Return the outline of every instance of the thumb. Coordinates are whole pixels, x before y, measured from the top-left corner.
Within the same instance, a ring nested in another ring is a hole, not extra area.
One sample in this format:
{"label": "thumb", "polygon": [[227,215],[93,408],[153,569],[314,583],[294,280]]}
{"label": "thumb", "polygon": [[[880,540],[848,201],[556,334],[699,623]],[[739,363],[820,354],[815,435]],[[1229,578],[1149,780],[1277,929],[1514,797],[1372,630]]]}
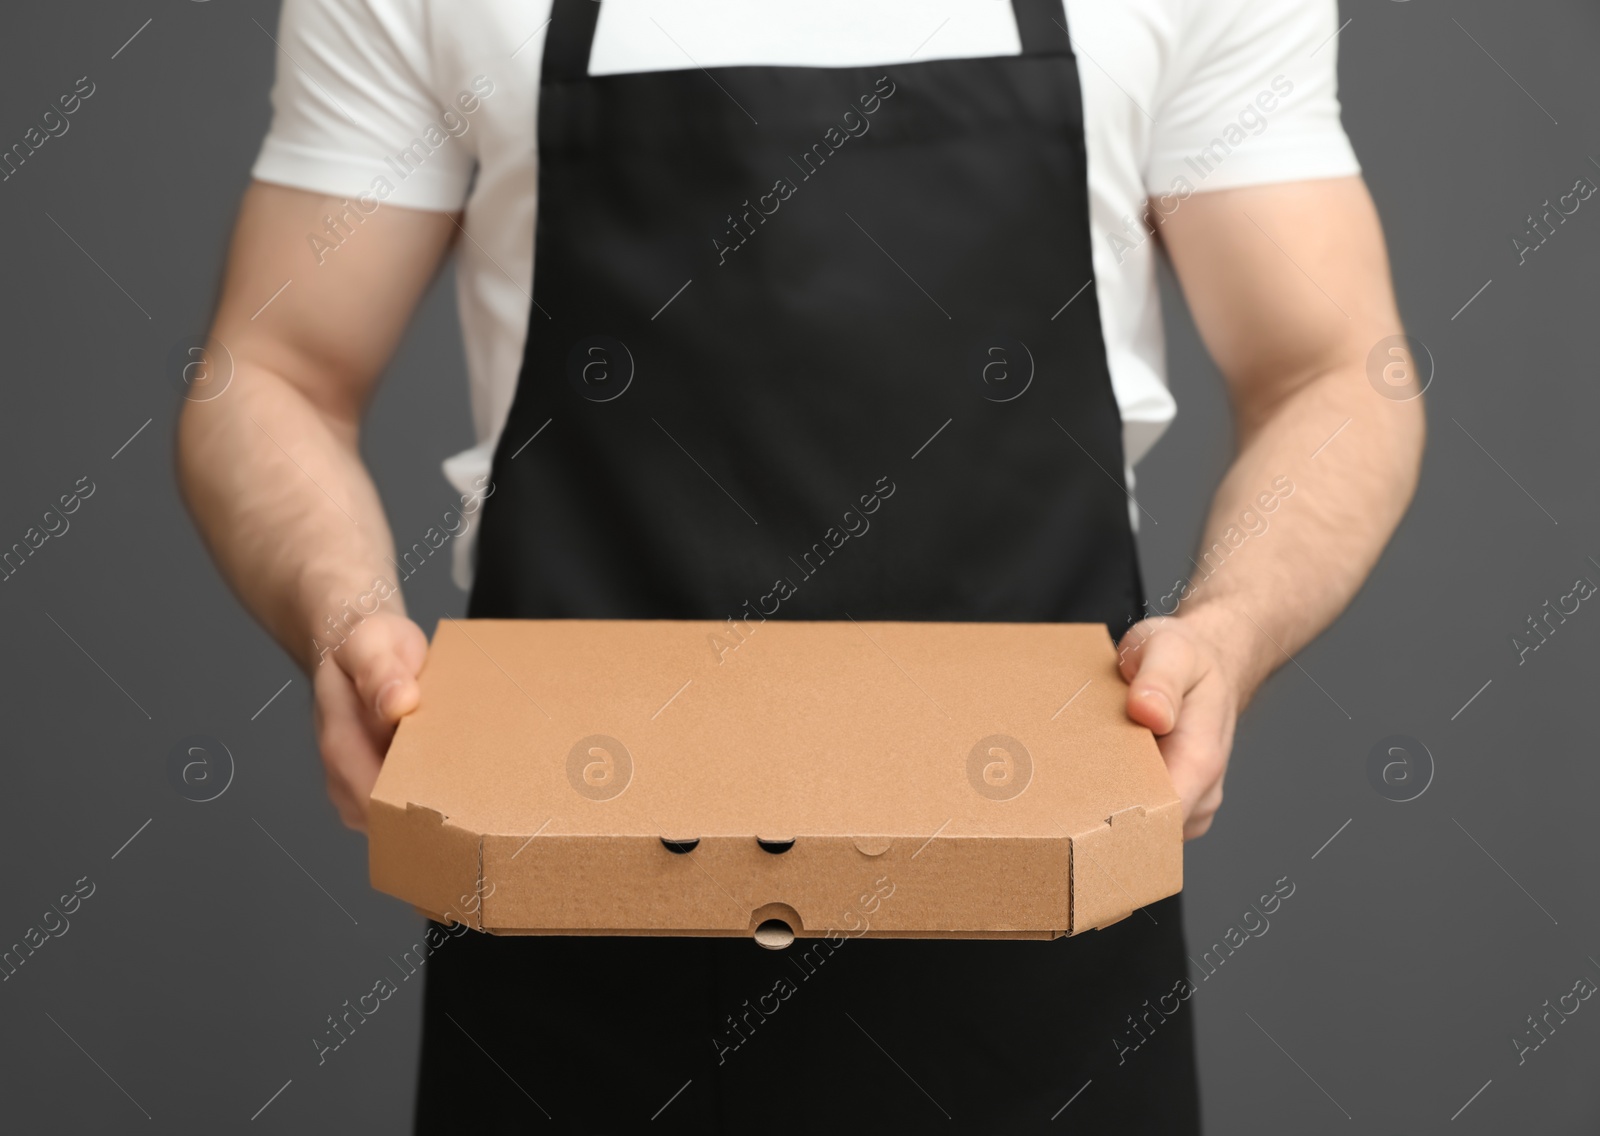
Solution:
{"label": "thumb", "polygon": [[1148,620],[1131,628],[1124,640],[1133,639],[1133,645],[1121,652],[1119,668],[1129,684],[1127,711],[1130,718],[1160,736],[1170,733],[1176,725],[1185,696],[1197,679],[1199,658],[1193,645],[1182,633]]}
{"label": "thumb", "polygon": [[361,703],[376,721],[392,725],[416,707],[421,697],[417,677],[427,652],[426,636],[418,625],[406,617],[388,612],[378,612],[362,621],[334,654],[339,667],[351,680]]}

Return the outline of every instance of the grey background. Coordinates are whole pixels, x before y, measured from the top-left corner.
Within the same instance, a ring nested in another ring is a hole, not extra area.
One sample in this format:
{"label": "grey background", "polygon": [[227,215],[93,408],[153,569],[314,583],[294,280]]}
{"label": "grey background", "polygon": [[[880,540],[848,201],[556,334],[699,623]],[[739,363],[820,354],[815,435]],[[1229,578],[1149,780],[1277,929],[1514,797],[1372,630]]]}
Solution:
{"label": "grey background", "polygon": [[[1509,243],[1529,212],[1599,169],[1600,13],[1577,0],[1521,4],[1361,1],[1344,4],[1341,70],[1345,120],[1384,218],[1406,324],[1438,361],[1429,399],[1430,446],[1419,495],[1393,544],[1347,615],[1268,684],[1242,722],[1219,825],[1187,851],[1187,919],[1196,956],[1283,875],[1297,885],[1263,937],[1249,941],[1194,997],[1210,1132],[1593,1132],[1600,1123],[1600,1002],[1589,1002],[1520,1066],[1510,1041],[1541,1003],[1600,975],[1593,808],[1600,788],[1592,735],[1600,619],[1589,602],[1521,666],[1509,637],[1582,574],[1600,582],[1594,494],[1594,315],[1600,198],[1586,203],[1521,267]],[[250,1123],[265,1131],[402,1130],[410,1107],[421,989],[410,982],[319,1068],[311,1041],[342,1001],[365,991],[419,931],[411,912],[367,887],[364,841],[336,824],[312,744],[307,682],[244,614],[216,575],[175,496],[171,452],[177,393],[162,372],[169,348],[206,322],[235,205],[266,122],[277,6],[269,2],[68,2],[8,9],[0,55],[0,144],[9,145],[82,74],[98,85],[69,127],[0,188],[5,293],[0,438],[0,544],[9,546],[84,475],[96,491],[0,594],[0,732],[6,757],[0,847],[0,940],[9,945],[83,875],[96,886],[70,923],[0,989],[0,1105],[9,1121],[55,1131],[219,1132]],[[449,273],[432,290],[374,408],[365,443],[398,535],[421,534],[453,500],[437,462],[471,440]],[[1144,568],[1156,595],[1185,570],[1209,491],[1227,458],[1230,428],[1219,382],[1170,286],[1167,324],[1180,419],[1140,470]],[[238,764],[228,792],[204,805],[180,798],[165,776],[169,750],[195,732],[221,739]],[[1438,767],[1426,794],[1407,804],[1383,799],[1364,772],[1369,748],[1395,732],[1424,741]],[[407,588],[423,626],[464,605],[436,559]]]}

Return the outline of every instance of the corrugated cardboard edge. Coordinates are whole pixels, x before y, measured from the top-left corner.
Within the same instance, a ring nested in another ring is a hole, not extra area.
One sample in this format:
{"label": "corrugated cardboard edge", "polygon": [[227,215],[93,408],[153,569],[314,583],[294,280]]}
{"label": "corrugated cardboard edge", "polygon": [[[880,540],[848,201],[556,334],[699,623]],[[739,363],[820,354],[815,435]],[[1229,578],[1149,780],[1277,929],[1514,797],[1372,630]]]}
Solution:
{"label": "corrugated cardboard edge", "polygon": [[1103,825],[1071,837],[1071,934],[1105,927],[1124,919],[1141,907],[1181,892],[1183,875],[1182,803],[1175,800],[1151,810],[1135,805],[1110,816]]}
{"label": "corrugated cardboard edge", "polygon": [[483,836],[455,824],[437,810],[411,803],[403,807],[374,798],[369,811],[369,869],[372,886],[389,894],[402,895],[417,908],[442,923],[461,922],[483,931],[482,911],[483,883]]}
{"label": "corrugated cardboard edge", "polygon": [[[1069,926],[1061,931],[960,932],[955,938],[1053,938],[1111,926],[1145,906],[1182,891],[1182,803],[1175,800],[1151,810],[1137,804],[1112,815],[1101,825],[1069,837]],[[545,929],[540,931],[485,925],[485,872],[485,844],[490,837],[456,825],[437,810],[409,802],[404,808],[374,799],[368,823],[376,846],[388,849],[388,854],[371,856],[370,873],[374,888],[404,897],[422,914],[441,923],[463,923],[475,930],[501,934],[595,934],[584,930]],[[689,934],[740,935],[740,930],[724,929],[693,931],[612,930],[608,934]],[[868,932],[873,937],[948,938],[949,932],[930,931]],[[811,937],[824,932],[797,927],[798,937]]]}

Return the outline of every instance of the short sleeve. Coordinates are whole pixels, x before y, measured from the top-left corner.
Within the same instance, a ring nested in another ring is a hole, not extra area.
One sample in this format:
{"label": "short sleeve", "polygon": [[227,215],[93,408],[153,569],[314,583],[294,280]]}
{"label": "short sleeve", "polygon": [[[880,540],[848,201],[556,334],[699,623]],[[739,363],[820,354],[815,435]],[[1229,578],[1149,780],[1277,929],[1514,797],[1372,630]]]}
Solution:
{"label": "short sleeve", "polygon": [[353,196],[371,191],[379,178],[392,186],[386,202],[414,208],[447,211],[462,207],[471,179],[475,159],[466,137],[450,139],[450,145],[434,145],[450,121],[432,86],[423,0],[284,0],[276,36],[277,68],[272,94],[273,119],[251,174],[260,180],[338,196]]}
{"label": "short sleeve", "polygon": [[1361,169],[1341,122],[1337,90],[1338,10],[1335,0],[1188,0],[1185,25],[1162,89],[1144,181],[1148,193],[1168,194],[1181,177],[1198,191],[1262,183],[1356,175]]}

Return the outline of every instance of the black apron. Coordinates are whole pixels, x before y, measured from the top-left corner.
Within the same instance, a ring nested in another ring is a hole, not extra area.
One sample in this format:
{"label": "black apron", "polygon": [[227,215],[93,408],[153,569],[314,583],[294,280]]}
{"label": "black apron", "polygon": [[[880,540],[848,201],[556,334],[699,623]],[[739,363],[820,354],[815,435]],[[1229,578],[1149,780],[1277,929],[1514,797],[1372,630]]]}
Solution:
{"label": "black apron", "polygon": [[[591,0],[555,0],[541,79],[534,291],[524,363],[484,504],[471,617],[1091,621],[1122,631],[1141,615],[1142,594],[1122,474],[1121,420],[1109,379],[1093,280],[1081,93],[1061,0],[1014,0],[1021,55],[855,67],[727,67],[591,77],[586,73],[599,6]],[[417,1130],[490,1120],[490,1130],[629,1131],[653,1122],[699,1131],[893,1130],[955,1118],[958,1131],[1033,1131],[1053,1118],[1132,1133],[1198,1130],[1191,1007],[1170,993],[1185,977],[1180,912],[1172,899],[1107,929],[1056,942],[847,940],[816,973],[744,939],[459,937],[430,957]]]}

